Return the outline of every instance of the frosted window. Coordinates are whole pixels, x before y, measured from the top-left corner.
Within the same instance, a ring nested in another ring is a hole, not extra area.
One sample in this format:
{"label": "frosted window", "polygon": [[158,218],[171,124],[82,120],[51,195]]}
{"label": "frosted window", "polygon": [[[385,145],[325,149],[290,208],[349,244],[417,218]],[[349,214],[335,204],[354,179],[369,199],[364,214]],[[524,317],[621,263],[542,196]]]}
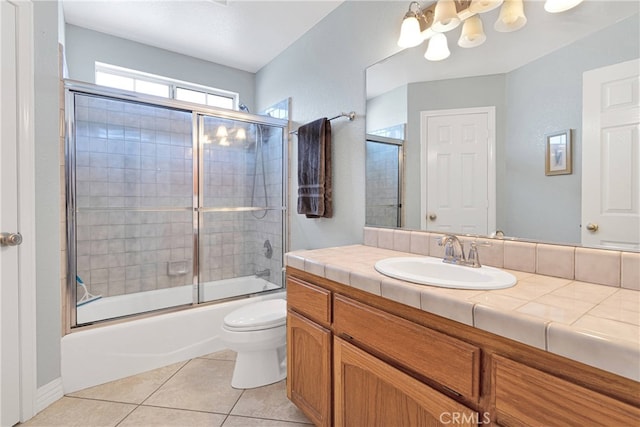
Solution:
{"label": "frosted window", "polygon": [[135,84],[135,91],[141,93],[168,98],[170,97],[170,86],[166,84],[159,83],[136,79]]}
{"label": "frosted window", "polygon": [[178,100],[202,104],[206,104],[206,94],[202,92],[181,88],[176,88],[176,94],[175,98]]}
{"label": "frosted window", "polygon": [[129,77],[122,76],[98,71],[96,74],[96,84],[115,88],[120,89],[132,91],[134,90],[134,79]]}

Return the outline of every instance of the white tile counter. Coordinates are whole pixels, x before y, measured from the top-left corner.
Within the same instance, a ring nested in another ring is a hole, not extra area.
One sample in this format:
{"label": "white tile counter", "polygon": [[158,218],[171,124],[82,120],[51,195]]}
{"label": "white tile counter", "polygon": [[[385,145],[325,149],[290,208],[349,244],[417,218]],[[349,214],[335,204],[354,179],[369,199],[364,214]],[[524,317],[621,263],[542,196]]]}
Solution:
{"label": "white tile counter", "polygon": [[515,286],[507,289],[485,291],[448,289],[414,284],[385,276],[374,270],[374,264],[381,259],[392,257],[421,256],[411,253],[360,245],[291,252],[286,255],[286,265],[404,304],[551,352],[640,382],[640,291],[590,283],[520,271],[507,270],[519,279]]}

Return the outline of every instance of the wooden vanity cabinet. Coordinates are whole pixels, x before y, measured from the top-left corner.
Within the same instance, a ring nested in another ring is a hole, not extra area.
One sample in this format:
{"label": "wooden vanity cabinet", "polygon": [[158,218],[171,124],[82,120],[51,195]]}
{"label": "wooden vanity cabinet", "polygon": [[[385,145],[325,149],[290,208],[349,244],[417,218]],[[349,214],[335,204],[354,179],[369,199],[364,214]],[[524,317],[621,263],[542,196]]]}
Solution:
{"label": "wooden vanity cabinet", "polygon": [[546,373],[495,354],[492,358],[492,376],[491,397],[494,408],[493,412],[494,418],[501,426],[539,425],[550,426],[585,426],[589,425],[606,426],[625,426],[640,425],[640,409]]}
{"label": "wooden vanity cabinet", "polygon": [[292,268],[287,268],[288,308],[287,341],[288,367],[287,392],[290,399],[318,426],[418,426],[447,425],[558,426],[609,425],[613,426],[640,425],[640,383],[462,324]]}
{"label": "wooden vanity cabinet", "polygon": [[424,427],[450,424],[453,419],[461,420],[454,425],[461,426],[477,425],[478,417],[477,413],[438,392],[412,377],[338,337],[334,337],[334,396],[335,426],[365,426]]}
{"label": "wooden vanity cabinet", "polygon": [[290,400],[299,407],[316,426],[332,426],[332,421],[332,372],[331,368],[332,354],[332,335],[330,330],[331,314],[331,292],[303,281],[289,277],[287,284],[287,299],[288,303],[287,320],[287,395]]}

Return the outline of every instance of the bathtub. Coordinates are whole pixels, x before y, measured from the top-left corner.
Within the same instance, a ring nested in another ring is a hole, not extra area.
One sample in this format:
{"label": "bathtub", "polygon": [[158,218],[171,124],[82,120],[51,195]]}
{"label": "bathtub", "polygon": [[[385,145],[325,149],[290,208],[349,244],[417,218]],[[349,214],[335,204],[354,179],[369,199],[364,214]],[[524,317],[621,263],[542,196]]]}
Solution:
{"label": "bathtub", "polygon": [[[71,333],[61,339],[62,376],[63,390],[65,394],[221,350],[225,348],[218,337],[224,316],[242,305],[268,299],[285,298],[285,290],[262,295],[189,309]],[[249,290],[241,293],[261,292],[266,289],[277,289],[278,286],[252,276],[215,282],[206,285],[204,293],[207,300],[224,298],[240,293],[239,289]],[[99,299],[78,308],[78,317],[83,308],[85,319],[107,313],[122,315],[124,305],[130,310],[133,306],[131,301],[125,302],[127,295]],[[141,295],[147,300],[159,303],[169,297],[170,291],[174,291],[176,299],[183,297],[179,292],[188,293],[190,302],[192,286],[188,286],[129,295],[134,302]],[[134,312],[161,307],[151,305],[138,307]]]}

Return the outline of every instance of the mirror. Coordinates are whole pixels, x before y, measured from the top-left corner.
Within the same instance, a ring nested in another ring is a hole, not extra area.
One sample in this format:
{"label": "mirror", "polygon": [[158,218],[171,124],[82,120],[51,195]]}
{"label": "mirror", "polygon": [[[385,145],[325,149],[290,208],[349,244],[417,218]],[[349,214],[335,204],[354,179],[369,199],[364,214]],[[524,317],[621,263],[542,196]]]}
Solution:
{"label": "mirror", "polygon": [[[488,155],[494,159],[495,195],[491,198],[495,216],[482,234],[490,235],[500,229],[506,236],[527,240],[578,245],[582,243],[582,110],[583,72],[639,58],[639,6],[638,2],[586,1],[566,13],[550,14],[544,11],[542,2],[524,2],[528,23],[523,29],[510,33],[499,33],[492,30],[500,9],[481,14],[487,39],[483,45],[472,49],[461,48],[456,44],[460,29],[447,33],[451,56],[444,61],[432,62],[423,58],[427,43],[400,52],[366,69],[367,99],[367,134],[386,136],[386,130],[406,125],[403,148],[405,153],[402,210],[402,226],[411,229],[437,230],[428,219],[435,214],[425,210],[427,172],[421,147],[425,112],[486,107],[495,107],[495,147]],[[571,132],[572,165],[563,165],[564,174],[545,175],[547,137],[562,131]],[[446,230],[455,233],[465,233],[463,228]],[[385,225],[375,223],[368,218],[367,225]]]}

